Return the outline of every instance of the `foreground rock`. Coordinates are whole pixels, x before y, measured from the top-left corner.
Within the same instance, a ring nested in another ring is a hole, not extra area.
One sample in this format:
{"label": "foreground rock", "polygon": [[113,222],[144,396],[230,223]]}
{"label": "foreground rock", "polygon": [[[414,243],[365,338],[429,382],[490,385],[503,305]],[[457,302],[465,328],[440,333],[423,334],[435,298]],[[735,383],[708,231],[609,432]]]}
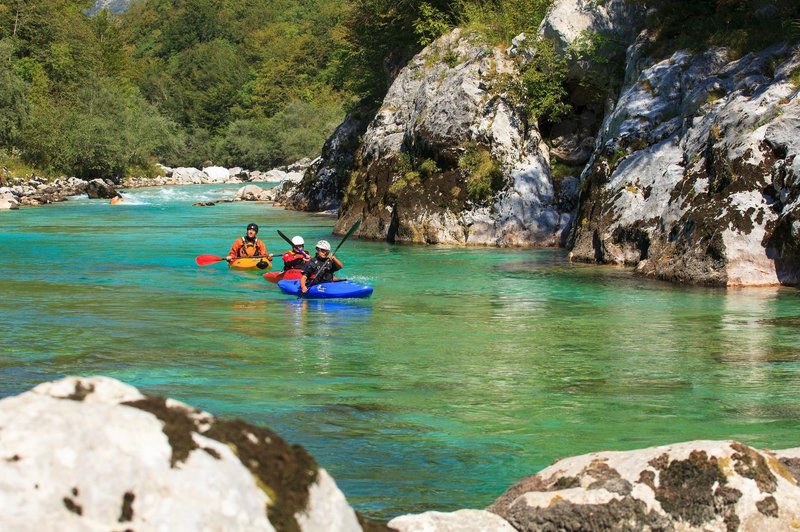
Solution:
{"label": "foreground rock", "polygon": [[513,486],[489,508],[519,530],[688,530],[721,531],[739,530],[752,531],[793,529],[800,520],[800,449],[778,452],[760,451],[733,441],[697,441],[626,452],[600,452],[564,459]]}
{"label": "foreground rock", "polygon": [[[24,394],[0,400],[0,530],[309,530],[351,531],[386,529],[354,513],[332,479],[301,446],[288,444],[273,432],[238,421],[221,421],[206,413],[170,399],[145,396],[132,387],[107,377],[73,378],[42,384]],[[489,508],[398,516],[388,526],[404,532],[575,530],[590,531],[621,530],[750,531],[794,529],[800,520],[800,448],[777,451],[758,450],[733,441],[696,441],[624,452],[599,452],[564,459],[514,485]]]}
{"label": "foreground rock", "polygon": [[30,392],[0,400],[0,529],[6,530],[202,530],[362,530],[362,525],[377,526],[363,519],[362,524],[330,477],[301,446],[291,445],[272,432],[240,421],[221,421],[206,413],[169,399],[144,396],[134,388],[106,377],[70,378],[37,386]]}

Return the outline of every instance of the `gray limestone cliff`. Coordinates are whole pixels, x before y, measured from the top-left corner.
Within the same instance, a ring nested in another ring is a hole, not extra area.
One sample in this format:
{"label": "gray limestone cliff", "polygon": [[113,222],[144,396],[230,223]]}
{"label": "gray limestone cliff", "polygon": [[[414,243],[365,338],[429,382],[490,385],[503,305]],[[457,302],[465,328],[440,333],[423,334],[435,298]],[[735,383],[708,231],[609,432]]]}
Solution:
{"label": "gray limestone cliff", "polygon": [[[517,37],[508,49],[488,47],[479,36],[457,29],[434,42],[403,67],[366,131],[349,126],[348,142],[331,143],[325,160],[346,160],[336,173],[323,167],[307,184],[294,208],[340,209],[336,232],[342,234],[359,218],[364,221],[357,236],[399,242],[511,246],[566,246],[574,260],[635,266],[639,274],[676,282],[729,286],[792,284],[800,283],[800,163],[796,159],[800,126],[800,46],[787,42],[737,58],[724,47],[698,52],[676,50],[653,59],[647,53],[654,41],[640,4],[621,1],[557,0],[534,38]],[[572,113],[552,125],[526,117],[504,83],[518,76],[537,54],[531,42],[546,37],[569,59],[564,88]],[[599,41],[606,46],[584,56],[573,51]],[[346,146],[347,158],[334,146]]]}
{"label": "gray limestone cliff", "polygon": [[624,92],[603,125],[596,150],[584,173],[577,220],[570,244],[576,260],[635,265],[642,274],[673,281],[721,285],[755,285],[796,284],[798,280],[798,208],[800,192],[800,161],[796,160],[800,143],[800,105],[797,82],[791,80],[800,70],[800,48],[781,45],[734,60],[725,49],[714,49],[695,55],[681,51],[664,60],[646,66]]}

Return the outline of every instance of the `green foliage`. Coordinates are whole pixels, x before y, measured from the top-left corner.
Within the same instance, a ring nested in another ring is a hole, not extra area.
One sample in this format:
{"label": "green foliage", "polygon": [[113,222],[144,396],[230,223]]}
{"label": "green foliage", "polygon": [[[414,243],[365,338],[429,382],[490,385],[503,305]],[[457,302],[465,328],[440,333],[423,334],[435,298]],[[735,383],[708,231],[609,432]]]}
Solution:
{"label": "green foliage", "polygon": [[565,101],[567,94],[564,84],[568,73],[567,58],[558,52],[552,42],[543,38],[538,38],[533,45],[535,50],[532,59],[522,66],[518,76],[505,74],[499,76],[498,91],[505,92],[509,101],[525,114],[528,120],[555,122],[570,112],[571,106]]}
{"label": "green foliage", "polygon": [[573,166],[562,162],[553,157],[550,167],[551,177],[554,183],[560,183],[565,178],[569,176],[580,176],[583,166],[581,165]]}
{"label": "green foliage", "polygon": [[395,159],[394,164],[393,173],[395,176],[393,183],[389,186],[389,193],[396,195],[405,190],[410,189],[418,189],[424,181],[442,172],[435,160],[427,158],[418,163],[415,160],[409,153],[402,153]]}
{"label": "green foliage", "polygon": [[501,189],[504,183],[504,173],[500,164],[492,158],[491,154],[487,148],[472,143],[467,146],[465,151],[459,159],[458,166],[466,176],[466,191],[469,199],[479,204],[485,203],[492,199],[494,194]]}
{"label": "green foliage", "polygon": [[795,89],[796,89],[800,88],[800,67],[798,67],[793,70],[789,75],[789,79]]}
{"label": "green foliage", "polygon": [[[215,162],[229,166],[238,165],[253,168],[267,168],[276,166],[288,161],[294,161],[309,155],[319,153],[328,135],[338,124],[343,113],[341,105],[334,102],[324,106],[317,106],[298,100],[294,100],[276,115],[269,118],[260,117],[237,120],[227,127],[217,146]],[[204,158],[198,154],[194,158]]]}
{"label": "green foliage", "polygon": [[800,15],[800,4],[795,0],[712,0],[699,2],[692,0],[634,0],[650,8],[648,24],[656,36],[647,53],[660,57],[666,56],[678,49],[683,48],[698,52],[712,46],[727,46],[738,55],[766,47],[792,37],[792,24]]}
{"label": "green foliage", "polygon": [[422,177],[428,178],[442,172],[435,161],[431,159],[424,159],[419,165],[419,172]]}
{"label": "green foliage", "polygon": [[28,85],[18,74],[14,60],[14,47],[10,39],[2,39],[0,43],[0,146],[7,147],[13,146],[19,139],[20,133],[29,108],[27,99]]}
{"label": "green foliage", "polygon": [[422,46],[426,46],[434,40],[451,29],[451,20],[441,11],[427,2],[421,2],[419,9],[419,17],[413,23],[414,31],[418,38],[418,43]]}
{"label": "green foliage", "polygon": [[535,34],[536,30],[546,14],[553,0],[457,0],[455,4],[455,10],[458,14],[458,25],[476,31],[484,36],[490,43],[500,45],[508,45],[513,37],[523,32],[530,34]]}
{"label": "green foliage", "polygon": [[86,84],[76,91],[73,97],[56,100],[46,100],[33,105],[25,125],[20,145],[25,159],[38,167],[83,178],[120,177],[131,167],[149,167],[154,155],[166,155],[177,147],[175,126],[145,103],[135,89],[119,89],[111,80],[99,78]]}

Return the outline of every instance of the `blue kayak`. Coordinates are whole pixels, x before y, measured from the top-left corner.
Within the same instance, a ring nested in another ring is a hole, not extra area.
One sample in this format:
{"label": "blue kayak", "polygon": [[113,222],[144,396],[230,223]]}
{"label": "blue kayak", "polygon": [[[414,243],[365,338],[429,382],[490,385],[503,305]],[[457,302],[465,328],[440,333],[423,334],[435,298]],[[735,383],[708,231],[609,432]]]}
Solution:
{"label": "blue kayak", "polygon": [[[373,287],[346,280],[341,281],[316,284],[311,287],[303,296],[304,298],[317,299],[340,298],[362,298],[369,297],[373,291]],[[277,284],[280,289],[284,292],[296,296],[300,294],[300,280],[281,280]]]}

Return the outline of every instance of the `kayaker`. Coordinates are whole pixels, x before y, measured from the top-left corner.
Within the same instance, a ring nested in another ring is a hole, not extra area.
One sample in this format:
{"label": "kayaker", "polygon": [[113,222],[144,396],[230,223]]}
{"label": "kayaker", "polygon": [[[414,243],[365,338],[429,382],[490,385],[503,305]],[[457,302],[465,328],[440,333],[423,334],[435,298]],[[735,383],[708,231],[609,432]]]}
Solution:
{"label": "kayaker", "polygon": [[295,236],[291,239],[292,245],[292,249],[281,256],[284,262],[283,272],[292,269],[300,269],[312,258],[304,249],[304,239],[300,236]]}
{"label": "kayaker", "polygon": [[328,282],[335,280],[334,273],[344,267],[340,260],[330,253],[331,248],[329,243],[325,240],[320,240],[316,245],[316,254],[303,267],[300,283],[301,292],[306,293],[310,285]]}
{"label": "kayaker", "polygon": [[230,262],[237,258],[248,257],[256,257],[254,256],[265,257],[271,261],[274,254],[267,254],[266,245],[256,237],[259,229],[256,223],[250,223],[246,229],[246,235],[236,240],[233,244],[228,254],[225,259]]}

